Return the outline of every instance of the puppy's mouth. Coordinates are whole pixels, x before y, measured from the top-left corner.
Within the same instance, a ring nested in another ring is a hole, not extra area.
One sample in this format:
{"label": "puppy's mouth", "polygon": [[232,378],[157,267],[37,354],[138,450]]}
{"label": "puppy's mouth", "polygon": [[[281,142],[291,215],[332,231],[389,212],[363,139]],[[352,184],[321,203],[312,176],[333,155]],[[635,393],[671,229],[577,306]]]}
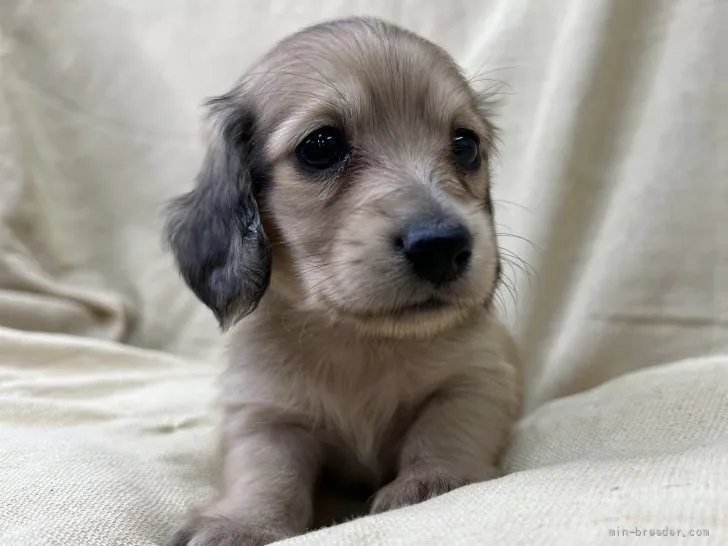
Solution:
{"label": "puppy's mouth", "polygon": [[411,338],[426,338],[447,329],[455,326],[467,318],[473,310],[477,308],[474,302],[470,303],[449,300],[436,297],[431,297],[425,300],[414,303],[401,303],[395,306],[364,310],[344,310],[339,307],[337,315],[340,319],[351,321],[355,324],[361,333],[378,337]]}
{"label": "puppy's mouth", "polygon": [[435,316],[446,311],[459,309],[463,306],[438,297],[433,296],[423,301],[412,303],[402,303],[395,306],[382,308],[356,311],[352,310],[347,310],[345,314],[365,320],[379,319],[402,320],[419,316],[424,317],[431,316]]}
{"label": "puppy's mouth", "polygon": [[432,297],[422,302],[401,305],[390,310],[384,313],[393,316],[399,316],[411,314],[430,313],[440,311],[452,306],[453,304],[436,297]]}

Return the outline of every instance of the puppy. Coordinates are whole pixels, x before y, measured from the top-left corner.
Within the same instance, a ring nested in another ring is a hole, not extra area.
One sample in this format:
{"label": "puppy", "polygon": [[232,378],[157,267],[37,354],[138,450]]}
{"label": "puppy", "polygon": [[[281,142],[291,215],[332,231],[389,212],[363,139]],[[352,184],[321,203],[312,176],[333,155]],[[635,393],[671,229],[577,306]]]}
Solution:
{"label": "puppy", "polygon": [[489,187],[488,160],[493,148],[494,130],[484,103],[443,49],[408,31],[375,18],[351,18],[318,24],[283,39],[230,91],[210,101],[211,135],[206,157],[194,189],[171,203],[166,234],[183,279],[226,330],[231,329],[230,363],[222,382],[223,431],[220,495],[212,504],[189,517],[168,545],[261,545],[294,536],[340,516],[344,500],[363,503],[363,509],[377,513],[417,503],[464,485],[497,477],[498,460],[510,428],[520,411],[520,379],[513,342],[494,314],[492,302],[501,271]]}

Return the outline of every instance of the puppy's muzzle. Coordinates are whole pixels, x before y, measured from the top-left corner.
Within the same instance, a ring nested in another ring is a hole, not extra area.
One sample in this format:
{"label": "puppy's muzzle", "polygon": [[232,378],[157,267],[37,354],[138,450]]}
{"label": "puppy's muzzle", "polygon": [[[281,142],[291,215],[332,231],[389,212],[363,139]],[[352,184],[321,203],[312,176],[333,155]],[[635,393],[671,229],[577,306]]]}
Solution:
{"label": "puppy's muzzle", "polygon": [[413,274],[420,279],[439,286],[455,281],[463,275],[467,268],[470,260],[472,249],[472,236],[468,229],[461,222],[448,218],[414,222],[408,226],[400,237],[396,239],[395,246],[404,256]]}

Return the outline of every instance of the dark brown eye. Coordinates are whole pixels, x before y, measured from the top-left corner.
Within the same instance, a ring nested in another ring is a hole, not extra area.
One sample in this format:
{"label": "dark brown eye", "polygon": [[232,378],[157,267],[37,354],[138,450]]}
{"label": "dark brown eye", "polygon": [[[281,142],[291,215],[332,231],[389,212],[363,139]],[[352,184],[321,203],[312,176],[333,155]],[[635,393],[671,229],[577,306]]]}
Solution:
{"label": "dark brown eye", "polygon": [[479,141],[476,135],[472,131],[461,129],[455,132],[452,144],[452,151],[454,163],[459,167],[467,171],[475,171],[481,166],[481,156],[479,146]]}
{"label": "dark brown eye", "polygon": [[341,131],[333,127],[322,127],[309,134],[298,147],[296,151],[299,161],[307,167],[319,170],[327,169],[335,165],[344,159],[348,151],[347,143]]}

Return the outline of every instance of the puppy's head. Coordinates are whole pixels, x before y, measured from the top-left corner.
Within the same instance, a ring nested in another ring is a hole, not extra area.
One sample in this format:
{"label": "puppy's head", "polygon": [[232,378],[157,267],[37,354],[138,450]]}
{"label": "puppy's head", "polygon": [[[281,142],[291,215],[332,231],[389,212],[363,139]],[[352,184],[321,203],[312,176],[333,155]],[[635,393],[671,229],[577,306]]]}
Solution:
{"label": "puppy's head", "polygon": [[183,277],[200,299],[213,311],[224,329],[253,311],[268,288],[297,308],[347,321],[368,334],[392,336],[428,335],[457,324],[477,308],[489,304],[498,278],[499,263],[490,202],[488,160],[494,133],[478,97],[446,52],[415,34],[379,20],[358,18],[329,22],[306,29],[279,42],[229,93],[210,101],[212,130],[207,155],[195,188],[172,204],[167,234]]}

